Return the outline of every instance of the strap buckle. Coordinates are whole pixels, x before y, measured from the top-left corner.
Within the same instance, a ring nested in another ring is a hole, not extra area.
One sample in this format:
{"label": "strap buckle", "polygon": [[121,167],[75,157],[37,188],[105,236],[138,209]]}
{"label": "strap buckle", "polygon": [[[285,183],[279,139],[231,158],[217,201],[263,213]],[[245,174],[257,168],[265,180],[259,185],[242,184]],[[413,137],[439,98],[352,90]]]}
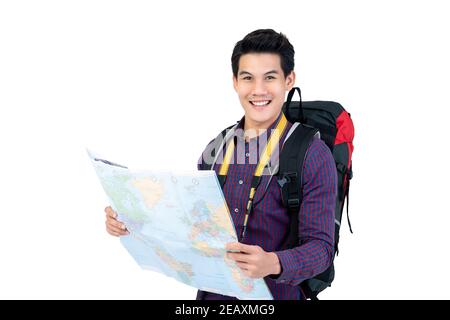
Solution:
{"label": "strap buckle", "polygon": [[297,178],[297,172],[287,172],[284,174],[284,178],[286,178],[287,182],[291,182],[292,180]]}
{"label": "strap buckle", "polygon": [[292,199],[288,199],[288,207],[292,208],[294,207],[298,207],[300,203],[299,199],[298,198],[294,198]]}
{"label": "strap buckle", "polygon": [[300,204],[300,200],[297,192],[292,192],[295,191],[290,188],[296,188],[297,172],[293,171],[294,172],[286,172],[283,178],[287,180],[285,181],[291,184],[288,187],[287,200],[287,204],[289,208],[297,208]]}
{"label": "strap buckle", "polygon": [[286,183],[291,183],[292,180],[297,178],[297,172],[287,172],[283,174],[281,179],[278,179],[278,184],[279,184],[282,189]]}

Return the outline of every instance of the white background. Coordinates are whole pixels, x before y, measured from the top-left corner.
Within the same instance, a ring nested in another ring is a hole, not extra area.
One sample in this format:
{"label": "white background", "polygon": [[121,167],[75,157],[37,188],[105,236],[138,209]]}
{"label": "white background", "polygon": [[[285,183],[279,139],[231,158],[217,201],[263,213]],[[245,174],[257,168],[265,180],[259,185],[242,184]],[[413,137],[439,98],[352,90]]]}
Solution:
{"label": "white background", "polygon": [[118,162],[134,168],[195,169],[199,154],[218,131],[240,119],[243,113],[232,87],[230,57],[234,44],[249,32],[259,28],[272,28],[286,34],[296,49],[296,74],[305,100],[326,99],[338,101],[351,112],[355,125],[354,177],[350,195],[350,213],[354,234],[350,234],[344,217],[339,257],[335,261],[337,272],[334,284],[322,295],[322,299],[450,299],[449,210],[448,125],[450,58],[448,9],[446,1],[231,1],[203,1],[2,1],[0,7],[0,298],[55,299],[194,299],[196,290],[159,274],[141,270],[116,239],[105,233],[103,208],[108,204],[84,149],[89,147]]}

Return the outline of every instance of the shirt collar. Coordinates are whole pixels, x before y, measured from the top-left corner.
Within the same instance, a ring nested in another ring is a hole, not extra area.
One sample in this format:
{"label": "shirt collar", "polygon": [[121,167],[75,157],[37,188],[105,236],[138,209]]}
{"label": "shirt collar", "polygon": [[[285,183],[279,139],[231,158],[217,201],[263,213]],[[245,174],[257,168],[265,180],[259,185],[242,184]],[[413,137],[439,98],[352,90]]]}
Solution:
{"label": "shirt collar", "polygon": [[[244,132],[245,117],[244,115],[240,121],[239,121],[235,131],[235,136],[236,136],[238,140],[245,141]],[[267,134],[267,139],[269,138],[271,133],[272,133],[272,129],[275,129],[281,117],[282,113],[282,111],[280,111],[280,113],[276,119],[270,126],[264,134]],[[251,141],[258,138],[258,136],[251,139],[249,140]]]}

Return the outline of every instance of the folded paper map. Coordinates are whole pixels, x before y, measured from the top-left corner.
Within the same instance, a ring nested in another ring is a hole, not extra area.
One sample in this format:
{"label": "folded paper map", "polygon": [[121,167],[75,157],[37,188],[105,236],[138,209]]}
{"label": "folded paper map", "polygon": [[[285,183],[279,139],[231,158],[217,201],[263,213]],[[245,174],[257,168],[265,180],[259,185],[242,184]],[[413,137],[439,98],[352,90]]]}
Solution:
{"label": "folded paper map", "polygon": [[125,224],[130,234],[121,238],[121,242],[139,265],[144,269],[159,272],[190,286],[203,290],[244,299],[273,299],[264,280],[249,278],[236,266],[235,262],[226,257],[225,243],[236,242],[237,238],[233,223],[215,172],[211,171],[197,171],[176,174],[169,172],[145,171],[132,171],[126,167],[97,156],[94,152],[88,152],[98,177],[109,199],[111,207],[119,214],[118,219]]}

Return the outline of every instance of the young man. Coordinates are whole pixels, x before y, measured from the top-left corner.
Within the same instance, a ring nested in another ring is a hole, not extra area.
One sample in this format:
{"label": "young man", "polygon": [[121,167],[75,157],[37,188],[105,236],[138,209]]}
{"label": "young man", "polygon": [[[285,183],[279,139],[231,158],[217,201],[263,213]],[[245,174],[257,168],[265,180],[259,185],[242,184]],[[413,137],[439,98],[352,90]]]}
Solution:
{"label": "young man", "polygon": [[[280,188],[277,179],[267,175],[262,175],[256,190],[252,190],[252,181],[266,145],[270,145],[271,138],[274,134],[274,154],[281,151],[283,142],[293,124],[287,122],[281,111],[286,94],[293,86],[295,81],[294,64],[294,48],[285,36],[270,29],[253,31],[236,44],[232,56],[233,84],[244,111],[244,116],[235,129],[231,140],[238,146],[230,150],[231,159],[226,167],[221,159],[227,159],[229,142],[223,150],[218,150],[219,160],[214,163],[213,168],[220,175],[226,174],[223,187],[224,194],[239,238],[239,242],[227,244],[228,258],[235,260],[244,273],[253,278],[264,278],[272,294],[275,299],[300,299],[304,297],[298,284],[304,280],[322,272],[331,264],[334,253],[334,211],[337,189],[336,169],[333,158],[327,146],[318,138],[314,138],[308,149],[304,163],[304,168],[298,168],[303,174],[303,199],[298,215],[299,219],[299,246],[289,249],[285,249],[290,220],[288,210],[282,204]],[[127,235],[126,227],[116,219],[116,214],[109,206],[106,210],[106,228],[109,233],[116,236]],[[200,158],[199,168],[204,168],[206,164],[211,165],[211,146],[216,141],[212,141],[207,147]],[[235,298],[198,290],[197,299],[235,299]],[[280,133],[279,126],[283,121],[286,125]],[[247,211],[250,196],[253,201]]]}
{"label": "young man", "polygon": [[[299,247],[283,250],[288,233],[290,222],[288,210],[282,204],[280,187],[276,178],[270,179],[270,175],[262,176],[255,193],[249,214],[245,216],[254,174],[264,149],[273,133],[279,135],[279,143],[276,151],[281,152],[283,142],[292,124],[288,123],[283,132],[276,131],[277,125],[285,119],[281,111],[287,93],[294,85],[295,80],[294,65],[294,48],[283,34],[266,29],[253,31],[236,44],[232,56],[233,84],[244,111],[244,116],[237,126],[233,137],[236,145],[227,171],[223,191],[240,241],[228,244],[226,249],[240,253],[228,253],[228,257],[234,260],[244,273],[253,278],[264,278],[275,299],[300,299],[304,297],[298,285],[302,281],[322,272],[331,264],[334,253],[334,211],[337,189],[337,176],[334,160],[328,147],[318,138],[314,138],[307,152],[303,170],[299,167],[299,172],[303,172],[303,200],[299,213]],[[231,299],[233,298],[202,291],[198,291],[197,299]],[[208,146],[202,156],[199,167],[212,158],[209,154],[212,147]],[[214,170],[221,174],[222,165],[219,161],[214,164]],[[226,148],[217,152],[226,154]]]}

